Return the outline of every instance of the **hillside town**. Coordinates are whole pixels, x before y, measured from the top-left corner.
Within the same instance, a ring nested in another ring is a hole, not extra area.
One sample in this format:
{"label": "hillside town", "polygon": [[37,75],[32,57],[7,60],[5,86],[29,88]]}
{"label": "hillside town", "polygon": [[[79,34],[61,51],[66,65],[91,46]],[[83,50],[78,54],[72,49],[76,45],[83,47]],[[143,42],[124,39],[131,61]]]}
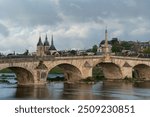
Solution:
{"label": "hillside town", "polygon": [[[52,34],[51,39],[51,43],[49,43],[49,40],[47,35],[46,33],[45,39],[42,40],[41,36],[40,35],[37,43],[36,50],[37,51],[30,53],[28,49],[26,49],[24,53],[20,54],[16,53],[17,52],[10,53],[6,55],[4,53],[0,53],[0,56],[3,57],[19,57],[39,56],[85,56],[98,55],[102,55],[105,51],[105,39],[100,41],[98,44],[93,45],[93,47],[89,47],[89,49],[78,50],[73,49],[67,50],[57,50],[57,49],[54,44],[54,38]],[[110,40],[108,40],[108,50],[109,54],[116,56],[124,56],[133,57],[146,58],[150,58],[150,41],[145,42],[135,41],[125,41],[117,38],[113,38]],[[107,28],[105,31],[105,38],[108,37]],[[44,40],[44,42],[42,41]]]}

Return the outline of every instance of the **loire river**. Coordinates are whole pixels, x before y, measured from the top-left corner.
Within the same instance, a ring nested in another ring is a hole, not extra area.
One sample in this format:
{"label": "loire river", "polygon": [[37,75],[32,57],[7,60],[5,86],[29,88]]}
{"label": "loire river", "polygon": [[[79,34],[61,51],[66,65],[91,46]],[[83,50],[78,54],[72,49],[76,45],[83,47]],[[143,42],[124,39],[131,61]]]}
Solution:
{"label": "loire river", "polygon": [[44,99],[53,100],[149,100],[150,98],[150,82],[143,82],[134,84],[121,81],[109,82],[108,81],[102,82],[98,82],[94,84],[88,84],[84,83],[80,84],[69,84],[62,82],[51,82],[46,84],[48,85],[38,86],[18,86],[15,83],[14,77],[9,76],[9,77],[8,81],[11,83],[0,83],[0,98],[1,100],[5,99],[6,100],[10,99],[15,100],[20,100],[37,99],[46,100]]}

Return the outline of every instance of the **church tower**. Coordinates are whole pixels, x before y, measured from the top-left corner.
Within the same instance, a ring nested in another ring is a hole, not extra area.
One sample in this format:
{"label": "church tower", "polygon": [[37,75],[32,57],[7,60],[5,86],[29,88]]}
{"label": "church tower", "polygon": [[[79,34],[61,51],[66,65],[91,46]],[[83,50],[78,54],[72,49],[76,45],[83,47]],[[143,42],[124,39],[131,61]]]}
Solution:
{"label": "church tower", "polygon": [[112,47],[109,41],[108,40],[108,36],[107,27],[105,30],[105,39],[100,42],[99,47],[97,50],[97,54],[103,55],[101,54],[106,55],[107,55],[111,53],[111,49]]}
{"label": "church tower", "polygon": [[50,46],[49,45],[47,34],[46,35],[44,45],[44,52],[47,56],[48,52]]}
{"label": "church tower", "polygon": [[111,45],[108,44],[108,36],[107,27],[105,30],[105,41],[103,50],[104,52],[104,61],[106,62],[110,62],[110,57],[111,49]]}
{"label": "church tower", "polygon": [[108,36],[107,27],[105,30],[105,39],[104,50],[104,54],[108,54],[110,51],[109,52],[108,40]]}
{"label": "church tower", "polygon": [[53,35],[52,34],[51,43],[51,44],[49,48],[50,55],[59,55],[59,54],[56,49],[54,45],[53,39]]}
{"label": "church tower", "polygon": [[37,48],[36,55],[39,56],[43,56],[44,54],[44,48],[41,38],[41,36],[39,36],[39,40],[37,44]]}

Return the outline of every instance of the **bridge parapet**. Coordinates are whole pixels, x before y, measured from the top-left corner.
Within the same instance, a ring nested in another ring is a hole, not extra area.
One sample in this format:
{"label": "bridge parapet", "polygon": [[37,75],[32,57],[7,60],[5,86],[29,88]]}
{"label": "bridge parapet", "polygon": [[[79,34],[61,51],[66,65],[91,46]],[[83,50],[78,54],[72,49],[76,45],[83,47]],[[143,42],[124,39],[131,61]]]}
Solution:
{"label": "bridge parapet", "polygon": [[68,56],[62,57],[48,56],[42,56],[44,57],[37,56],[33,56],[19,57],[15,56],[17,57],[12,57],[12,58],[10,57],[6,57],[0,58],[0,63],[4,63],[17,62],[29,62],[44,61],[54,61],[57,60],[55,61],[60,60],[72,60],[87,59],[99,59],[104,57],[102,56]]}
{"label": "bridge parapet", "polygon": [[[118,76],[118,78],[123,78],[127,76],[132,78],[132,73],[133,69],[134,69],[140,73],[140,78],[141,76],[148,77],[149,80],[150,72],[150,59],[148,58],[138,58],[128,57],[110,56],[109,61],[105,61],[105,56],[101,55],[95,55],[93,56],[61,56],[57,57],[53,56],[45,56],[41,57],[35,56],[12,57],[6,57],[0,58],[0,69],[9,68],[13,69],[17,73],[20,78],[24,76],[26,76],[26,81],[30,78],[28,77],[33,75],[33,77],[30,81],[38,83],[43,82],[47,82],[44,80],[46,80],[48,73],[51,69],[57,66],[61,67],[65,72],[67,77],[72,76],[70,77],[74,77],[75,80],[77,78],[75,77],[80,75],[81,76],[77,79],[83,79],[88,77],[92,77],[92,70],[97,64],[101,64],[106,75],[107,76],[112,79]],[[47,67],[47,69],[43,69],[43,67],[39,67],[39,65],[41,65]],[[19,73],[17,72],[22,72],[26,71],[27,75]],[[143,71],[147,71],[143,73],[147,75],[144,75],[142,74]],[[42,62],[42,64],[39,63]],[[114,76],[114,77],[111,76],[115,75]],[[142,71],[141,73],[139,72]]]}
{"label": "bridge parapet", "polygon": [[111,56],[111,59],[117,59],[128,60],[141,61],[150,61],[150,58],[144,58],[132,57],[128,57],[116,56]]}

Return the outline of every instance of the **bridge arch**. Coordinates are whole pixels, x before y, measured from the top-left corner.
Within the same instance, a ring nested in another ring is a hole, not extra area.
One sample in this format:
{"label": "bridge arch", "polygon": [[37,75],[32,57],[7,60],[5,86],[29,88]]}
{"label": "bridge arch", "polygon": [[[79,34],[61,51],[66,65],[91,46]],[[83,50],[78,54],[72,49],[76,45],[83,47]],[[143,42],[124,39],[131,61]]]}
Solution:
{"label": "bridge arch", "polygon": [[20,85],[24,85],[33,84],[34,82],[34,77],[32,73],[32,72],[29,71],[29,70],[22,67],[19,67],[16,66],[12,67],[6,67],[0,70],[7,69],[9,69],[15,73],[17,79],[17,83]]}
{"label": "bridge arch", "polygon": [[[120,66],[116,64],[111,62],[109,63],[105,62],[107,63],[103,62],[99,62],[101,63],[97,63],[93,68],[92,72],[93,72],[95,71],[93,71],[95,67],[99,68],[102,72],[105,78],[109,80],[114,79],[122,79],[123,78]],[[91,74],[95,75],[93,73]]]}
{"label": "bridge arch", "polygon": [[149,66],[145,64],[138,64],[134,66],[133,69],[133,77],[136,78],[140,80],[140,79],[143,80],[150,80],[150,66]]}
{"label": "bridge arch", "polygon": [[49,70],[50,72],[53,68],[58,67],[62,70],[62,71],[64,74],[65,80],[72,82],[77,81],[82,79],[82,74],[80,70],[80,69],[75,66],[71,64],[65,63],[60,63],[62,64],[58,64],[53,67],[50,69]]}

